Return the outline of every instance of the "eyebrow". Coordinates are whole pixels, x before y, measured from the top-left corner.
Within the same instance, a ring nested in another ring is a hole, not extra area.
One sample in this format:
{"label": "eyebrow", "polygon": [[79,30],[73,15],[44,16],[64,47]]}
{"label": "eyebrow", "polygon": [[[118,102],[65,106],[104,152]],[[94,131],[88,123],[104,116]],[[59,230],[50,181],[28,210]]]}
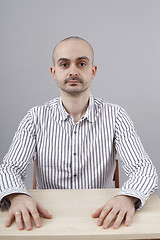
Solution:
{"label": "eyebrow", "polygon": [[[83,57],[79,57],[75,60],[77,61],[82,60],[87,60],[89,63],[89,58],[85,56],[81,56]],[[66,58],[59,58],[57,62],[58,63],[61,61],[68,61],[69,63],[70,60]]]}
{"label": "eyebrow", "polygon": [[78,60],[87,60],[89,63],[89,58],[85,56],[83,56],[78,58],[76,59]]}
{"label": "eyebrow", "polygon": [[57,62],[58,63],[61,61],[69,61],[69,59],[65,58],[59,58]]}

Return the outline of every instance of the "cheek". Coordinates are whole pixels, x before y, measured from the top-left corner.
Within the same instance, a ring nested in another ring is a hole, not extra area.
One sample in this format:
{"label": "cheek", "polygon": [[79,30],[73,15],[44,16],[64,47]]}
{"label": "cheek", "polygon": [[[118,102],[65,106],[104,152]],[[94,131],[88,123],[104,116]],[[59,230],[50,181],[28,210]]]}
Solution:
{"label": "cheek", "polygon": [[92,79],[93,77],[93,75],[92,70],[88,70],[86,73],[86,74],[88,77],[88,78]]}
{"label": "cheek", "polygon": [[58,70],[55,74],[55,80],[60,80],[62,77],[62,73],[59,71]]}
{"label": "cheek", "polygon": [[56,76],[58,79],[62,79],[66,76],[67,72],[66,70],[59,70],[56,72]]}

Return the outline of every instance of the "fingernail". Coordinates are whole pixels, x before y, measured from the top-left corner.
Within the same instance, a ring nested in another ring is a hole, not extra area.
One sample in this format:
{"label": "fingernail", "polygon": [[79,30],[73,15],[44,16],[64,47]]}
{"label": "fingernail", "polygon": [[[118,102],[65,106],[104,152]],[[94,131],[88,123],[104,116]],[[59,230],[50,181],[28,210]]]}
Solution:
{"label": "fingernail", "polygon": [[109,225],[105,224],[104,223],[103,228],[107,229],[105,228],[108,228],[108,226]]}
{"label": "fingernail", "polygon": [[97,223],[99,227],[101,225],[101,221],[99,221]]}
{"label": "fingernail", "polygon": [[18,226],[19,229],[23,229],[23,226],[21,225]]}
{"label": "fingernail", "polygon": [[116,229],[119,227],[117,225],[113,225],[113,228]]}
{"label": "fingernail", "polygon": [[29,231],[32,229],[31,226],[26,226],[26,230]]}
{"label": "fingernail", "polygon": [[40,227],[40,223],[36,223],[36,227],[40,228],[38,227]]}

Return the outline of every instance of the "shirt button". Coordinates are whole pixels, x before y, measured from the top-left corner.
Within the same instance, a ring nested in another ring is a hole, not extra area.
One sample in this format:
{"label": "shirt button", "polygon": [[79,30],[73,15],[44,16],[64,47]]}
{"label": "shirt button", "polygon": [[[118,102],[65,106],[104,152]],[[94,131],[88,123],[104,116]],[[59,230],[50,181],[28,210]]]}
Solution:
{"label": "shirt button", "polygon": [[73,153],[73,155],[76,155],[76,153]]}
{"label": "shirt button", "polygon": [[74,131],[75,135],[77,132],[78,131]]}
{"label": "shirt button", "polygon": [[78,176],[76,175],[78,174],[74,174],[74,177]]}

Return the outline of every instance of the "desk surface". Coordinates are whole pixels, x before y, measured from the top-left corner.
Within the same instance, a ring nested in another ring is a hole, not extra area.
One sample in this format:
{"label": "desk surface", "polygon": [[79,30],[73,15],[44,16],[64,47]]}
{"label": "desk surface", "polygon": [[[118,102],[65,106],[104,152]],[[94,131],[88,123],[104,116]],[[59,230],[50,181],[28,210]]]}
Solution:
{"label": "desk surface", "polygon": [[22,230],[23,231],[18,230],[15,221],[10,228],[5,228],[4,224],[8,213],[7,209],[0,212],[0,239],[14,239],[18,240],[23,239],[33,239],[72,240],[83,240],[124,239],[160,239],[160,200],[155,193],[148,199],[144,207],[140,211],[135,213],[130,227],[126,227],[122,225],[116,230],[111,227],[107,230],[97,226],[97,219],[92,218],[91,215],[94,211],[115,195],[118,189],[84,189],[82,190],[31,190],[29,191],[35,200],[47,208],[53,215],[52,219],[42,219],[42,228],[34,228],[30,231]]}

